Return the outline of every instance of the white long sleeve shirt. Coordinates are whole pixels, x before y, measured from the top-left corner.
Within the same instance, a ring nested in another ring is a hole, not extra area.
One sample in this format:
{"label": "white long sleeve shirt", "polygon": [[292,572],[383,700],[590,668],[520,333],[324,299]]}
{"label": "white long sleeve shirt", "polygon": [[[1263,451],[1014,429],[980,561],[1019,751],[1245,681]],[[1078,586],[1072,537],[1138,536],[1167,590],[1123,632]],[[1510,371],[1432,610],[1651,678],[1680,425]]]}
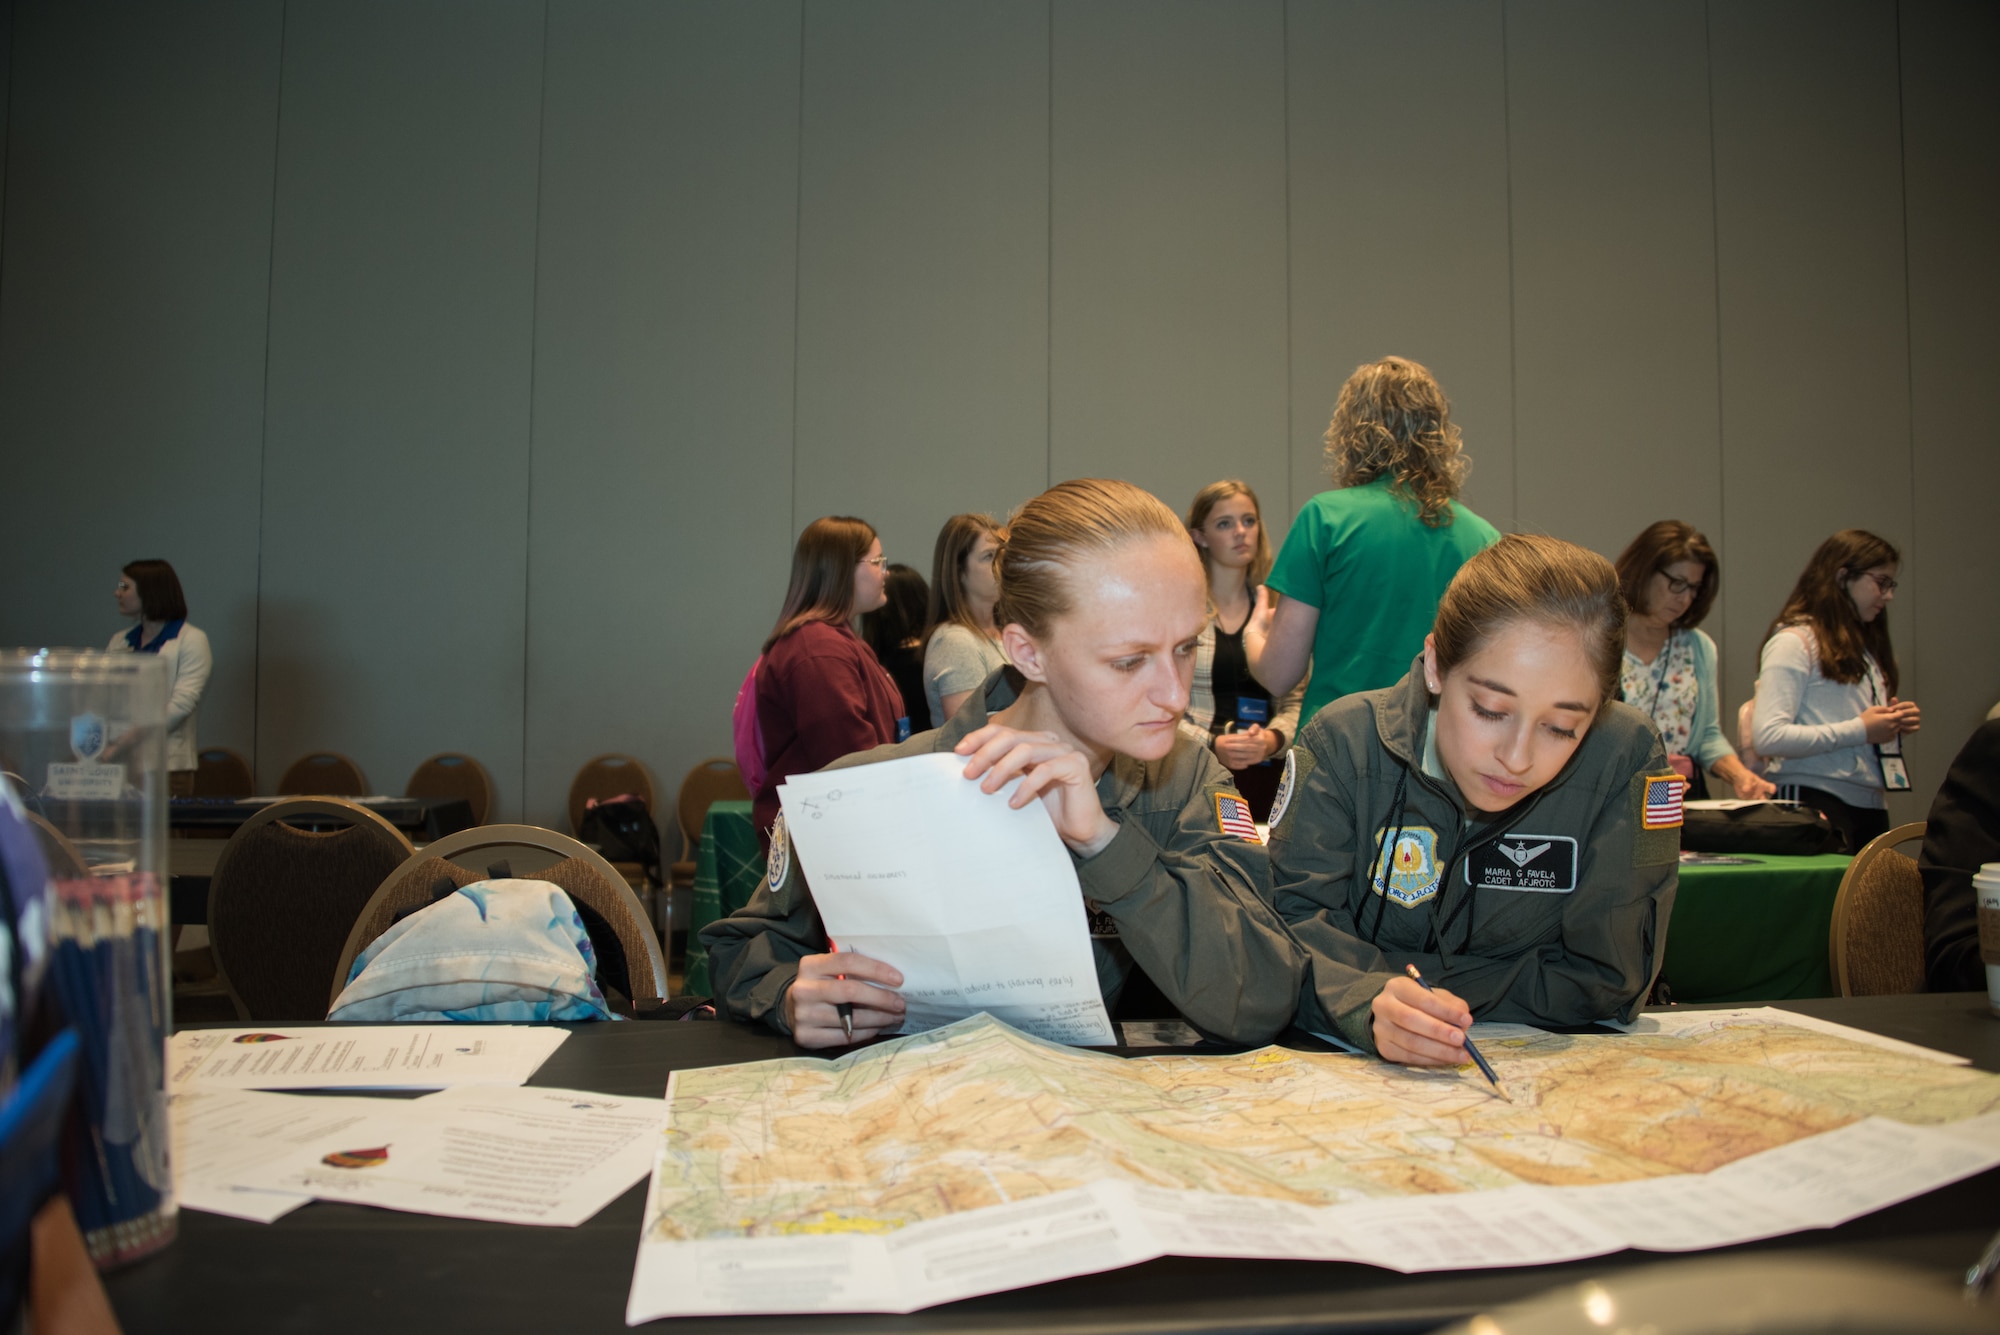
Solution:
{"label": "white long sleeve shirt", "polygon": [[1880,670],[1871,655],[1862,680],[1847,684],[1827,678],[1821,671],[1815,635],[1805,626],[1788,626],[1775,633],[1762,648],[1753,719],[1753,745],[1767,763],[1765,776],[1780,785],[1797,784],[1824,790],[1852,806],[1879,809],[1886,807],[1881,769],[1873,747],[1867,740],[1862,712],[1873,704],[1887,703]]}
{"label": "white long sleeve shirt", "polygon": [[[160,647],[158,656],[168,665],[170,692],[167,711],[168,767],[171,772],[198,769],[198,745],[196,737],[196,718],[201,697],[212,671],[212,659],[209,641],[204,632],[190,624],[184,623],[179,633]],[[132,652],[125,630],[113,636],[107,648],[114,652]]]}

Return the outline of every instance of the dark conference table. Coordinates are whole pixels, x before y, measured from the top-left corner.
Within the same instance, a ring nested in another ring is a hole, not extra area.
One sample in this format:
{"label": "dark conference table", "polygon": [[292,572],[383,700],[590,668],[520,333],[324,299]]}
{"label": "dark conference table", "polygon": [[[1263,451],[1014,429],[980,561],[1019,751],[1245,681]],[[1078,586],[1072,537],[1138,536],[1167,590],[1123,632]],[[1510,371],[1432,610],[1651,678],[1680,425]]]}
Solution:
{"label": "dark conference table", "polygon": [[[578,1229],[515,1227],[316,1202],[269,1226],[183,1211],[180,1239],[163,1253],[107,1279],[110,1295],[127,1335],[166,1332],[368,1331],[376,1335],[444,1331],[621,1331],[646,1193],[642,1182]],[[1161,1258],[1142,1265],[939,1306],[906,1315],[686,1317],[655,1328],[691,1332],[1034,1331],[1039,1335],[1065,1331],[1421,1331],[1564,1284],[1673,1259],[1631,1250],[1603,1258],[1549,1266],[1406,1276],[1353,1263]],[[2000,1168],[1843,1225],[1725,1249],[1730,1252],[1895,1262],[1956,1282],[2000,1225]],[[669,1070],[797,1055],[787,1038],[729,1023],[645,1021],[580,1027],[530,1083],[629,1095],[660,1095]],[[1784,1008],[1964,1055],[1983,1070],[2000,1072],[2000,1025],[1979,993],[1793,1001]]]}

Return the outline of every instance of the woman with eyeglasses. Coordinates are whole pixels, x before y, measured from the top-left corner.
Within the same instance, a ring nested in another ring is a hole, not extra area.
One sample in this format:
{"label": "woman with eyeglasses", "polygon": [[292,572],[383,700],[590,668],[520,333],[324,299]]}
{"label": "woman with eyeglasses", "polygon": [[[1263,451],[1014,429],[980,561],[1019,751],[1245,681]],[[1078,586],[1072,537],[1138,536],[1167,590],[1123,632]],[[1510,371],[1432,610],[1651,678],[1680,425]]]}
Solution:
{"label": "woman with eyeglasses", "polygon": [[1660,732],[1672,767],[1689,781],[1692,797],[1709,796],[1705,775],[1712,774],[1742,799],[1770,798],[1776,787],[1747,769],[1721,730],[1716,645],[1699,627],[1713,603],[1719,580],[1716,555],[1704,535],[1683,521],[1665,520],[1652,524],[1633,540],[1615,562],[1620,588],[1629,608],[1621,676],[1622,699],[1649,716]]}
{"label": "woman with eyeglasses", "polygon": [[1885,539],[1862,529],[1837,532],[1815,551],[1769,631],[1762,651],[1753,717],[1753,742],[1781,796],[1823,811],[1851,854],[1888,828],[1885,793],[1910,788],[1901,739],[1919,730],[1921,712],[1915,703],[1898,698],[1899,676],[1889,631],[1887,608],[1898,586],[1899,550]]}
{"label": "woman with eyeglasses", "polygon": [[886,560],[877,534],[863,519],[834,515],[811,522],[796,543],[787,597],[755,672],[757,720],[763,743],[765,775],[754,796],[753,812],[764,840],[780,809],[776,788],[792,775],[812,772],[851,752],[898,741],[910,732],[897,687],[872,650],[854,633],[853,619],[884,606]]}

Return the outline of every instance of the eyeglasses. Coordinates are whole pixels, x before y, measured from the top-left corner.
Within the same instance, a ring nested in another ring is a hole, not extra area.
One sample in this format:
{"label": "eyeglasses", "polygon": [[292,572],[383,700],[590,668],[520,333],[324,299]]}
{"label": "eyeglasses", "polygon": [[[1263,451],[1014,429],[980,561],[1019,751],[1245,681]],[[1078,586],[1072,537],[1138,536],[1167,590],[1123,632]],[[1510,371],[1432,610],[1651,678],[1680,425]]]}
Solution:
{"label": "eyeglasses", "polygon": [[887,561],[886,556],[879,556],[872,558],[863,558],[857,563],[860,565],[875,566],[878,570],[886,567]]}
{"label": "eyeglasses", "polygon": [[1899,581],[1895,578],[1881,575],[1868,571],[1863,573],[1865,577],[1873,581],[1876,585],[1879,592],[1886,595],[1894,592],[1899,586]]}
{"label": "eyeglasses", "polygon": [[1660,571],[1659,574],[1665,579],[1669,593],[1674,596],[1679,596],[1699,588],[1704,581],[1700,580],[1690,582]]}

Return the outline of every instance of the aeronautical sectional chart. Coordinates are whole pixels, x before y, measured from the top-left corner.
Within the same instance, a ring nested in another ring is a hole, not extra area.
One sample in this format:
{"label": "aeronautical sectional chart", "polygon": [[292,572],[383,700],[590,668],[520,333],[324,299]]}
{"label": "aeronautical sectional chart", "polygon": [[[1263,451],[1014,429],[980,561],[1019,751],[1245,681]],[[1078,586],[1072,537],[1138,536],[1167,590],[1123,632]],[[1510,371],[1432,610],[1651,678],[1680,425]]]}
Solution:
{"label": "aeronautical sectional chart", "polygon": [[1406,1272],[1547,1263],[1627,1249],[1695,1250],[1838,1223],[2000,1164],[2000,1079],[1935,1053],[1771,1009],[1647,1016],[1632,1035],[1556,1035],[1512,1025],[1475,1030],[1516,1103],[1508,1105],[1460,1074],[1273,1047],[1234,1056],[1123,1059],[1044,1043],[983,1015],[828,1061],[806,1058],[676,1072],[651,1187],[627,1319],[747,1312],[899,1311],[1174,1254],[1362,1261]]}

